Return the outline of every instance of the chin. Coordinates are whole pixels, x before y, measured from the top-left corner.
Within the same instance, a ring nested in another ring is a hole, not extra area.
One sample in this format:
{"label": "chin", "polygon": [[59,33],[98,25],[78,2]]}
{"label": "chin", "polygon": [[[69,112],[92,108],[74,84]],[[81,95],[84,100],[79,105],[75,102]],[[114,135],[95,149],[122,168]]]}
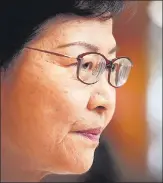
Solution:
{"label": "chin", "polygon": [[71,172],[70,170],[71,174],[83,174],[87,172],[91,167],[93,163],[94,157],[94,151],[93,151],[89,153],[84,152],[80,157],[73,158],[75,159],[73,161],[72,159],[69,163],[70,167],[69,165]]}
{"label": "chin", "polygon": [[71,171],[71,174],[83,174],[87,172],[88,172],[91,167],[93,163],[93,159],[91,162],[82,162],[82,165],[78,166],[79,165],[76,166],[75,164]]}
{"label": "chin", "polygon": [[61,175],[70,174],[83,174],[87,172],[91,167],[93,163],[94,157],[94,152],[92,149],[91,152],[87,153],[89,152],[83,152],[83,154],[78,154],[71,156],[73,155],[65,157],[64,157],[60,163],[57,167],[57,169],[55,165],[55,169],[54,171],[50,171],[56,174],[63,174]]}
{"label": "chin", "polygon": [[93,163],[95,151],[98,145],[98,143],[93,143],[93,142],[77,136],[73,137],[73,139],[70,135],[71,138],[66,138],[62,143],[61,142],[57,148],[55,146],[55,150],[51,152],[55,154],[51,154],[51,156],[48,156],[49,164],[55,174],[83,174],[87,172],[91,167]]}

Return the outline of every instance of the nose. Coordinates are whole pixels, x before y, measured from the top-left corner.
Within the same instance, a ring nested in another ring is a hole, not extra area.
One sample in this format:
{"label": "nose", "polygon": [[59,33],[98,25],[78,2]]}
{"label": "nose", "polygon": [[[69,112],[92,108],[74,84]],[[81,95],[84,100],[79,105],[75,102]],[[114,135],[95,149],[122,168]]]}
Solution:
{"label": "nose", "polygon": [[87,107],[89,110],[94,111],[99,114],[106,113],[104,112],[110,111],[108,110],[114,111],[115,105],[115,88],[109,85],[108,80],[107,82],[106,77],[102,77],[99,82],[95,84],[94,83],[95,87],[93,89],[92,93],[89,100]]}

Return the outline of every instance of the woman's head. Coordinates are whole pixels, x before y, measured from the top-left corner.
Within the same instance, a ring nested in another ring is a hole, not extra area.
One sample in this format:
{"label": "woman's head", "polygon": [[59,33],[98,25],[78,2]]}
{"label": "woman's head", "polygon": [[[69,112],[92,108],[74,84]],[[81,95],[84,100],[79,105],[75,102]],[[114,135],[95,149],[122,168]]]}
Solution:
{"label": "woman's head", "polygon": [[[116,43],[112,33],[113,21],[112,16],[120,11],[123,7],[123,1],[97,1],[93,0],[89,1],[78,0],[64,1],[53,1],[49,4],[43,1],[38,4],[34,2],[31,4],[14,3],[2,6],[2,12],[0,9],[0,50],[1,72],[1,84],[2,142],[5,149],[9,149],[14,154],[28,160],[27,167],[44,172],[65,173],[83,173],[87,171],[92,164],[95,149],[98,145],[99,136],[112,118],[115,108],[115,88],[110,85],[108,81],[109,69],[104,70],[95,84],[85,84],[79,80],[77,72],[77,64],[79,60],[75,59],[78,55],[88,52],[98,52],[110,60],[114,59],[116,55],[115,49]],[[82,75],[89,71],[90,67],[87,64],[83,66]],[[95,59],[90,54],[87,59]],[[91,75],[87,74],[85,79]],[[69,55],[67,57],[62,55]]]}

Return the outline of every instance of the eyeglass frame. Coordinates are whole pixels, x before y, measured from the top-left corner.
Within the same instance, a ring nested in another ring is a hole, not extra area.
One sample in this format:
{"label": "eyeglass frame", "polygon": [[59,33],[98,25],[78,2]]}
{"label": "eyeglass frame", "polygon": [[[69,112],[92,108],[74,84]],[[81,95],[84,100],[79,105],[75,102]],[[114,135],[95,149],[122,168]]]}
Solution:
{"label": "eyeglass frame", "polygon": [[108,82],[111,86],[115,88],[119,88],[124,85],[125,83],[123,85],[119,86],[117,86],[117,87],[111,84],[110,79],[111,72],[112,66],[116,60],[117,61],[119,59],[124,58],[129,59],[127,60],[131,63],[131,67],[133,67],[133,63],[130,58],[126,57],[117,57],[111,60],[107,59],[104,55],[98,52],[87,52],[80,54],[76,57],[71,56],[64,54],[59,53],[45,50],[40,49],[26,46],[25,48],[32,50],[39,51],[41,52],[50,54],[54,55],[68,58],[75,59],[78,61],[77,68],[77,79],[81,82],[85,84],[90,85],[97,83],[100,80],[98,80],[95,82],[91,83],[87,83],[85,82],[81,79],[80,79],[79,75],[80,67],[82,60],[83,57],[90,54],[96,54],[102,56],[106,62],[106,64],[105,68],[108,68]]}

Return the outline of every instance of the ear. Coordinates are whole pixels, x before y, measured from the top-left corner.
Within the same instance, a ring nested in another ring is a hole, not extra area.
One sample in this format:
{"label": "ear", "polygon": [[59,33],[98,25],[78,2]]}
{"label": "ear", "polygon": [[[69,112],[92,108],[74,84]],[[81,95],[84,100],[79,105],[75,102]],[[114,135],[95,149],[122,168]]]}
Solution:
{"label": "ear", "polygon": [[1,82],[2,82],[5,76],[5,70],[2,66],[0,69],[1,78]]}
{"label": "ear", "polygon": [[1,74],[0,78],[1,76],[0,85],[1,85],[1,87],[4,82],[8,73],[8,69],[7,69],[2,66],[0,68],[0,76]]}

